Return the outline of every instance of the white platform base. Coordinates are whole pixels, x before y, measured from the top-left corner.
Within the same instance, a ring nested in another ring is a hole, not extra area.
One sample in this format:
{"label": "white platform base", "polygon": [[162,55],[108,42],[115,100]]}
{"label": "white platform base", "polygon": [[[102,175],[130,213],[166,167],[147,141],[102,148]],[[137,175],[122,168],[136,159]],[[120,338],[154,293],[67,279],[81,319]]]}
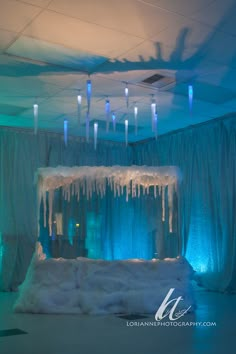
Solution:
{"label": "white platform base", "polygon": [[115,313],[155,313],[170,289],[175,288],[173,297],[183,296],[183,300],[178,304],[178,309],[190,307],[194,310],[194,303],[191,282],[193,271],[188,262],[183,258],[144,261],[132,259],[130,260],[114,261],[94,260],[85,258],[69,259],[40,259],[36,253],[30,265],[26,278],[20,289],[18,298],[15,307],[15,312],[42,313],[104,314]]}

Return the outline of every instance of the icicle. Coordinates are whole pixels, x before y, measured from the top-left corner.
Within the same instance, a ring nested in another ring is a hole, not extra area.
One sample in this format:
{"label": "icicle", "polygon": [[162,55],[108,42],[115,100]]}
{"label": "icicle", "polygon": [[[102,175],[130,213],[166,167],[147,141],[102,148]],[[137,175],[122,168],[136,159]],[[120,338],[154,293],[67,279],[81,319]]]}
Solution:
{"label": "icicle", "polygon": [[34,114],[34,134],[37,135],[38,127],[38,104],[35,103],[33,106]]}
{"label": "icicle", "polygon": [[80,185],[78,180],[76,183],[76,191],[77,201],[81,200],[80,199]]}
{"label": "icicle", "polygon": [[158,116],[157,112],[155,112],[154,121],[154,128],[155,138],[157,141],[157,135],[158,129],[157,128],[158,120]]}
{"label": "icicle", "polygon": [[157,187],[158,186],[154,185],[154,197],[156,200],[157,192]]}
{"label": "icicle", "polygon": [[37,216],[38,232],[38,238],[40,235],[40,209],[43,193],[42,195],[42,190],[40,184],[38,184],[37,193]]}
{"label": "icicle", "polygon": [[173,225],[173,194],[174,190],[173,185],[169,185],[168,188],[168,200],[169,216],[169,230],[171,234],[173,230],[172,223]]}
{"label": "icicle", "polygon": [[92,85],[91,80],[87,80],[87,107],[88,113],[90,113],[91,97],[92,89]]}
{"label": "icicle", "polygon": [[143,186],[143,194],[145,197],[146,193],[146,186]]}
{"label": "icicle", "polygon": [[79,93],[77,97],[77,101],[78,117],[78,127],[80,127],[81,123],[81,109],[82,97],[80,93],[80,90]]}
{"label": "icicle", "polygon": [[128,84],[126,83],[125,91],[126,105],[127,109],[129,106],[129,93]]}
{"label": "icicle", "polygon": [[49,232],[50,237],[52,234],[52,218],[53,206],[54,192],[55,191],[51,190],[49,192],[49,213],[48,218]]}
{"label": "icicle", "polygon": [[85,194],[85,182],[84,177],[81,182],[82,182],[81,185],[83,197]]}
{"label": "icicle", "polygon": [[96,181],[97,180],[93,181],[92,186],[92,192],[95,193],[96,189]]}
{"label": "icicle", "polygon": [[75,194],[75,183],[74,181],[71,185],[71,192],[72,198]]}
{"label": "icicle", "polygon": [[46,218],[47,210],[46,197],[46,193],[44,190],[43,195],[43,203],[44,217],[44,228],[46,228]]}
{"label": "icicle", "polygon": [[162,186],[162,221],[165,221],[165,186]]}
{"label": "icicle", "polygon": [[138,127],[137,120],[138,112],[138,108],[136,104],[135,103],[134,110],[134,114],[135,128],[135,135],[137,135]]}
{"label": "icicle", "polygon": [[189,103],[189,107],[190,113],[192,113],[192,109],[193,97],[193,87],[194,86],[190,85],[188,87],[188,93]]}
{"label": "icicle", "polygon": [[109,130],[110,120],[110,103],[109,99],[106,99],[105,105],[106,121],[106,132],[110,131]]}
{"label": "icicle", "polygon": [[156,110],[156,102],[154,96],[153,97],[151,103],[151,111],[152,127],[152,131],[154,131],[154,125]]}
{"label": "icicle", "polygon": [[87,110],[86,119],[86,141],[88,144],[89,140],[89,134],[90,122],[89,113]]}
{"label": "icicle", "polygon": [[126,148],[128,145],[128,120],[125,120],[125,138]]}
{"label": "icicle", "polygon": [[126,202],[128,202],[129,198],[130,188],[129,190],[130,186],[128,182],[126,185]]}
{"label": "icicle", "polygon": [[116,117],[114,112],[113,111],[112,116],[113,130],[114,131],[116,131]]}
{"label": "icicle", "polygon": [[68,138],[68,120],[66,119],[64,119],[64,140],[65,146],[67,146]]}
{"label": "icicle", "polygon": [[69,184],[67,187],[67,193],[68,197],[67,198],[68,202],[70,202],[71,196],[71,188]]}
{"label": "icicle", "polygon": [[89,182],[87,179],[86,188],[86,199],[89,200],[90,193],[89,192],[89,188],[90,190],[89,186]]}
{"label": "icicle", "polygon": [[98,123],[94,123],[94,148],[95,152],[97,148],[97,141],[98,127]]}
{"label": "icicle", "polygon": [[136,184],[133,180],[132,182],[132,198],[135,198],[136,196]]}
{"label": "icicle", "polygon": [[119,198],[121,194],[121,190],[119,185],[117,183],[117,192]]}

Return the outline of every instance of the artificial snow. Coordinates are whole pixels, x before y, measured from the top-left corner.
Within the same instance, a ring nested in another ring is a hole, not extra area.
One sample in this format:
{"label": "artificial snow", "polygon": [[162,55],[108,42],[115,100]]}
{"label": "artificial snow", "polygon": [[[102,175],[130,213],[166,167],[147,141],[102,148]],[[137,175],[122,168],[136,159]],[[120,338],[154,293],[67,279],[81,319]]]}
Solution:
{"label": "artificial snow", "polygon": [[64,198],[69,201],[74,194],[79,202],[81,192],[88,200],[94,192],[104,198],[107,184],[111,189],[116,197],[123,194],[125,189],[126,197],[127,202],[130,197],[140,197],[140,194],[149,194],[150,187],[154,187],[154,197],[156,198],[158,194],[162,196],[162,219],[165,220],[165,192],[167,187],[168,198],[169,218],[169,228],[172,233],[173,204],[173,195],[178,192],[178,184],[181,178],[181,174],[179,168],[175,166],[163,166],[159,167],[149,166],[113,166],[109,167],[99,166],[95,166],[67,167],[59,166],[55,168],[39,168],[37,171],[35,181],[38,187],[38,220],[41,200],[43,200],[44,208],[44,225],[46,228],[46,217],[47,211],[46,194],[48,191],[49,212],[48,221],[50,236],[52,231],[52,221],[54,193],[55,189],[62,187]]}
{"label": "artificial snow", "polygon": [[194,303],[191,282],[193,271],[188,262],[182,257],[160,260],[154,259],[149,261],[137,259],[109,261],[84,258],[70,259],[46,259],[40,251],[34,255],[25,280],[19,291],[19,296],[15,305],[15,312],[41,313],[94,314],[125,313],[149,313],[154,315],[170,289],[175,288],[173,297],[182,296],[183,300],[178,305],[178,309],[186,309],[190,306],[194,310]]}

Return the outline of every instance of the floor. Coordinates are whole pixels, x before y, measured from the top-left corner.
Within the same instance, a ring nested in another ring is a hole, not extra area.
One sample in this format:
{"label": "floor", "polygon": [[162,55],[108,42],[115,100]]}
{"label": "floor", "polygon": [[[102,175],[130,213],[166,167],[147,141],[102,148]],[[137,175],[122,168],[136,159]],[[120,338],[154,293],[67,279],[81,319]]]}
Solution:
{"label": "floor", "polygon": [[[197,307],[195,314],[187,314],[178,321],[184,322],[186,326],[143,326],[144,322],[155,323],[154,315],[137,319],[133,318],[127,319],[112,315],[107,316],[65,315],[43,315],[15,314],[12,309],[17,293],[0,293],[0,354],[108,354],[144,354],[148,353],[167,354],[227,354],[234,353],[236,330],[235,322],[236,314],[236,295],[228,295],[208,292],[200,288],[195,288]],[[186,323],[193,322],[215,322],[217,326],[187,326]]]}

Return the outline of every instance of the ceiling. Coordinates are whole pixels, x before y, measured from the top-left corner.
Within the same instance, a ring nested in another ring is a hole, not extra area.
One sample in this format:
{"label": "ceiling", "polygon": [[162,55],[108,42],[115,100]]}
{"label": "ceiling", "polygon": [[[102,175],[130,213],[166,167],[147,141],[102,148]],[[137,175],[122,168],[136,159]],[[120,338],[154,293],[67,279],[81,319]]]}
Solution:
{"label": "ceiling", "polygon": [[[33,128],[33,104],[37,101],[39,108],[39,128],[57,132],[63,132],[63,121],[67,117],[69,133],[80,136],[85,136],[84,124],[87,110],[86,97],[86,82],[89,73],[92,84],[91,121],[98,121],[98,138],[116,141],[124,141],[125,137],[124,119],[129,119],[129,141],[139,141],[152,137],[150,103],[153,94],[158,104],[158,134],[162,134],[206,121],[236,111],[236,0],[59,0],[26,0],[22,1],[0,0],[0,125]],[[111,110],[115,112],[117,121],[117,132],[106,132],[105,123],[106,118],[104,105],[106,97],[110,98]],[[77,101],[78,89],[83,94],[81,126],[78,125]],[[192,112],[188,108],[188,84],[193,84],[194,96]],[[133,111],[135,101],[138,107],[138,135],[134,135],[134,122]],[[164,79],[152,84],[144,84],[142,81],[156,74],[163,75]],[[127,109],[124,95],[125,81],[129,88],[129,106]],[[93,132],[91,123],[90,133],[92,138]]]}

